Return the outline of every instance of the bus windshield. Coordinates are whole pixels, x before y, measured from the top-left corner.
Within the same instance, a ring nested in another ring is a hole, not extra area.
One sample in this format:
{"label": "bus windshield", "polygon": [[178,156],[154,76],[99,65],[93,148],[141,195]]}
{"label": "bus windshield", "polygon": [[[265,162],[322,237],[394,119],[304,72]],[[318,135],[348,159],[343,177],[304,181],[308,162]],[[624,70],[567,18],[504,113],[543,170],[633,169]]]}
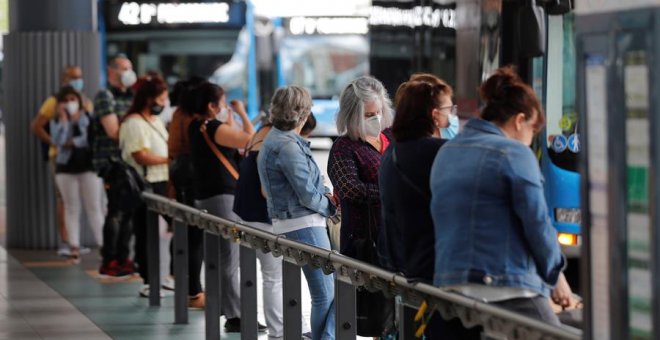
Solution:
{"label": "bus windshield", "polygon": [[561,169],[578,172],[578,156],[580,149],[580,144],[578,132],[578,116],[576,112],[576,89],[575,80],[576,76],[574,22],[574,18],[572,14],[560,16],[549,16],[548,25],[548,41],[546,106],[546,145],[551,161]]}
{"label": "bus windshield", "polygon": [[347,84],[355,78],[369,73],[368,58],[369,53],[367,36],[350,35],[352,36],[305,36],[295,37],[291,36],[283,39],[280,51],[281,65],[285,83],[287,84],[303,86],[310,90],[312,97],[316,99],[336,99]]}

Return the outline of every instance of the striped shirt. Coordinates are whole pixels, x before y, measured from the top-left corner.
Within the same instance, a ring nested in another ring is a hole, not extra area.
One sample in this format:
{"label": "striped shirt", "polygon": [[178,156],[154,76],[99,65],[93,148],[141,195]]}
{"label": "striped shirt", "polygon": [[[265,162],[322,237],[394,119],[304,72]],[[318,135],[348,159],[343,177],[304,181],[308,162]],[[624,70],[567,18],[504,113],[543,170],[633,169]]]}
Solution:
{"label": "striped shirt", "polygon": [[119,120],[125,115],[131,104],[133,99],[133,92],[129,90],[123,91],[113,87],[98,92],[94,100],[94,104],[95,112],[93,134],[94,134],[92,147],[93,151],[93,165],[96,172],[100,172],[103,168],[109,164],[109,160],[112,156],[119,158],[121,154],[118,143],[110,138],[101,124],[101,119],[107,115],[116,114]]}

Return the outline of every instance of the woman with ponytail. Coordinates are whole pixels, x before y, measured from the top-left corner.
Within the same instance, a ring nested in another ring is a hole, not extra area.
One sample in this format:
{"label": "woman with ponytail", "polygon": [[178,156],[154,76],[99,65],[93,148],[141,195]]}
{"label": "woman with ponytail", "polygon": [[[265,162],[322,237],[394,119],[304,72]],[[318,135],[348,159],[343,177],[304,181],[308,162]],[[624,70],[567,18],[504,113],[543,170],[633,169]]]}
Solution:
{"label": "woman with ponytail", "polygon": [[430,184],[432,194],[431,209],[435,233],[435,263],[434,284],[473,298],[499,306],[556,325],[560,324],[547,298],[562,306],[569,305],[572,293],[562,272],[567,264],[556,237],[557,233],[549,219],[538,161],[530,148],[534,135],[544,126],[544,116],[538,99],[532,89],[522,81],[511,67],[498,69],[481,87],[480,92],[484,104],[480,117],[467,123],[462,133],[441,148],[432,167]]}

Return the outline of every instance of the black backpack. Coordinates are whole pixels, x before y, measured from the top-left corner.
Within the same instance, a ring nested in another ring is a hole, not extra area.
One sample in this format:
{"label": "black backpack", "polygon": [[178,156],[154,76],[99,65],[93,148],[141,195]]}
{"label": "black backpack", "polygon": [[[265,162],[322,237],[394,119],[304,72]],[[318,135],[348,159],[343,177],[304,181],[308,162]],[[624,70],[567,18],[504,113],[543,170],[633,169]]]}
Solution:
{"label": "black backpack", "polygon": [[120,158],[112,157],[108,166],[99,174],[107,185],[108,201],[117,204],[116,208],[123,212],[130,213],[141,207],[144,203],[141,196],[143,191],[152,192],[151,185],[130,165]]}

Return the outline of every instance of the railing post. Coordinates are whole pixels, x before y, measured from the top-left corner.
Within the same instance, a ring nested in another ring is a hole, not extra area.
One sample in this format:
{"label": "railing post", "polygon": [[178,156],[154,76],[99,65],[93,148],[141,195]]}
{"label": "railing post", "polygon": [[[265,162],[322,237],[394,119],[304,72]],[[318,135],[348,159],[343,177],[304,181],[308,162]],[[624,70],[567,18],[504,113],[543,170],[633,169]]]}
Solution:
{"label": "railing post", "polygon": [[356,339],[357,334],[356,311],[356,290],[354,286],[339,279],[337,274],[335,282],[335,297],[336,319],[336,339],[341,339],[352,340]]}
{"label": "railing post", "polygon": [[150,306],[161,306],[160,291],[161,282],[160,277],[160,255],[159,250],[160,246],[159,233],[159,225],[158,214],[155,212],[147,208],[146,219],[147,253],[148,273],[149,286],[150,290],[149,295],[149,302]]}
{"label": "railing post", "polygon": [[204,260],[205,266],[205,281],[206,297],[205,314],[206,340],[218,340],[220,337],[220,284],[219,269],[221,265],[219,254],[219,236],[206,232],[204,234],[204,250],[205,256]]}
{"label": "railing post", "polygon": [[257,289],[256,256],[255,250],[241,246],[240,249],[240,269],[241,289],[240,293],[241,299],[241,340],[257,340],[258,336],[257,317]]}
{"label": "railing post", "polygon": [[400,296],[395,299],[396,302],[395,307],[395,315],[397,322],[396,322],[399,334],[398,335],[398,340],[403,340],[408,339],[410,334],[414,334],[413,326],[410,321],[408,317],[410,314],[412,309],[408,308]]}
{"label": "railing post", "polygon": [[188,324],[188,291],[189,287],[188,252],[188,226],[182,222],[174,219],[174,260],[175,292],[175,324]]}
{"label": "railing post", "polygon": [[284,322],[284,339],[301,339],[302,335],[302,325],[301,320],[302,316],[301,311],[301,268],[294,264],[290,263],[285,260],[283,263],[283,306]]}

